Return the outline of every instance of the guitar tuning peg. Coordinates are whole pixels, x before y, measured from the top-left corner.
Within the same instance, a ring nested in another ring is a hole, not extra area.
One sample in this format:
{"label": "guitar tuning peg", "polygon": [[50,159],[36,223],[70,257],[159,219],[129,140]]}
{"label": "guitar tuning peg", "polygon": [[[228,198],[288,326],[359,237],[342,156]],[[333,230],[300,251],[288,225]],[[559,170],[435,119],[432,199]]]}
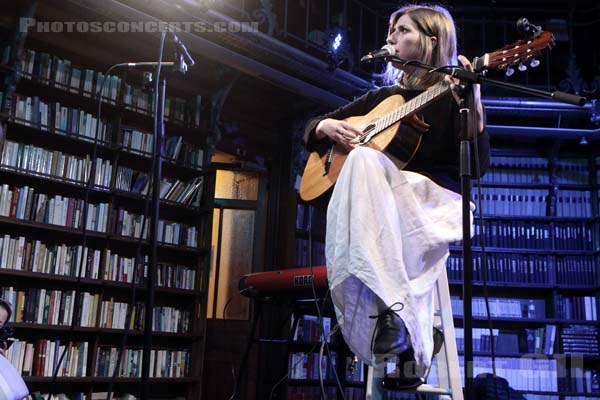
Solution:
{"label": "guitar tuning peg", "polygon": [[522,72],[527,70],[527,66],[524,64],[523,63],[519,63],[518,68],[518,70]]}
{"label": "guitar tuning peg", "polygon": [[540,65],[540,61],[534,58],[530,61],[530,67],[534,68]]}
{"label": "guitar tuning peg", "polygon": [[510,68],[507,68],[505,72],[505,76],[509,77],[513,75],[514,73],[514,69],[512,67],[508,67]]}

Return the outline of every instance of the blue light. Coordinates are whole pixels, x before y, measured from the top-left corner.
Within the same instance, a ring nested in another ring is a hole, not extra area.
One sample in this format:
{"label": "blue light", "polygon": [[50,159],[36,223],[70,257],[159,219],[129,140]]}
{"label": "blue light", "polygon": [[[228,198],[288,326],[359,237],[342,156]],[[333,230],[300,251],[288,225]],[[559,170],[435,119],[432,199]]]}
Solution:
{"label": "blue light", "polygon": [[335,52],[336,52],[342,43],[343,37],[341,33],[338,33],[332,42],[331,47],[334,53]]}

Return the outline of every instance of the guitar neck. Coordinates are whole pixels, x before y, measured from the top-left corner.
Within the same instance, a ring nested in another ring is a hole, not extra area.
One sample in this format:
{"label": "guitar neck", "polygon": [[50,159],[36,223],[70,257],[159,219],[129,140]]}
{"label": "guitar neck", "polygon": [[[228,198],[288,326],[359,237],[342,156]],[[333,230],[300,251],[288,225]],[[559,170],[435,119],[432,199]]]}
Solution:
{"label": "guitar neck", "polygon": [[386,115],[377,122],[377,131],[379,132],[404,118],[420,111],[438,99],[450,89],[449,84],[445,81],[441,81],[430,88],[404,104],[400,107],[392,112]]}

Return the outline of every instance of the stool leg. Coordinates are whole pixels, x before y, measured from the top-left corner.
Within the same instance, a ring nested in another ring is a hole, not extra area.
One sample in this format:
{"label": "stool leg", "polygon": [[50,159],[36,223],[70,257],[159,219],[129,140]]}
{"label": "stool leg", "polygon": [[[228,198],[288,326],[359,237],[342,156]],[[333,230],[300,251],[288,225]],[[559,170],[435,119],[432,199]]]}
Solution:
{"label": "stool leg", "polygon": [[[452,312],[447,275],[444,268],[434,289],[434,297],[436,313],[435,325],[441,324],[444,340],[442,348],[436,357],[438,384],[438,388],[425,383],[410,392],[425,393],[437,394],[441,400],[464,400],[460,375],[460,368]],[[373,363],[373,367],[369,367],[366,385],[366,395],[365,400],[383,400],[384,389],[380,385],[387,363],[379,364]]]}
{"label": "stool leg", "polygon": [[[438,381],[440,386],[451,388],[453,400],[463,400],[462,385],[460,375],[460,367],[456,342],[449,288],[446,270],[444,269],[438,279],[435,289],[435,295],[436,307],[439,311],[444,338],[444,344],[441,351],[437,354],[438,366]],[[445,363],[446,369],[439,367]]]}
{"label": "stool leg", "polygon": [[385,363],[382,365],[377,365],[373,362],[373,366],[369,367],[368,370],[366,386],[366,393],[365,400],[383,400],[383,390],[380,384],[381,380],[384,375],[384,371],[386,367]]}

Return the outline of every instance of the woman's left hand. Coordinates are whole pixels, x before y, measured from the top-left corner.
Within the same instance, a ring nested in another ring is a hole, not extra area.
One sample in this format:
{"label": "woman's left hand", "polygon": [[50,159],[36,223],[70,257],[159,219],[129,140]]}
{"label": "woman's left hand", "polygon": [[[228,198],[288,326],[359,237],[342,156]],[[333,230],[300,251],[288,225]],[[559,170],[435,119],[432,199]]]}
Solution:
{"label": "woman's left hand", "polygon": [[[483,108],[481,98],[480,84],[473,84],[473,95],[476,112],[477,123],[478,133],[480,134],[484,131]],[[458,59],[467,71],[474,71],[473,67],[470,61],[463,55],[459,55]],[[455,84],[459,84],[458,79],[452,78],[447,75],[446,79]]]}

